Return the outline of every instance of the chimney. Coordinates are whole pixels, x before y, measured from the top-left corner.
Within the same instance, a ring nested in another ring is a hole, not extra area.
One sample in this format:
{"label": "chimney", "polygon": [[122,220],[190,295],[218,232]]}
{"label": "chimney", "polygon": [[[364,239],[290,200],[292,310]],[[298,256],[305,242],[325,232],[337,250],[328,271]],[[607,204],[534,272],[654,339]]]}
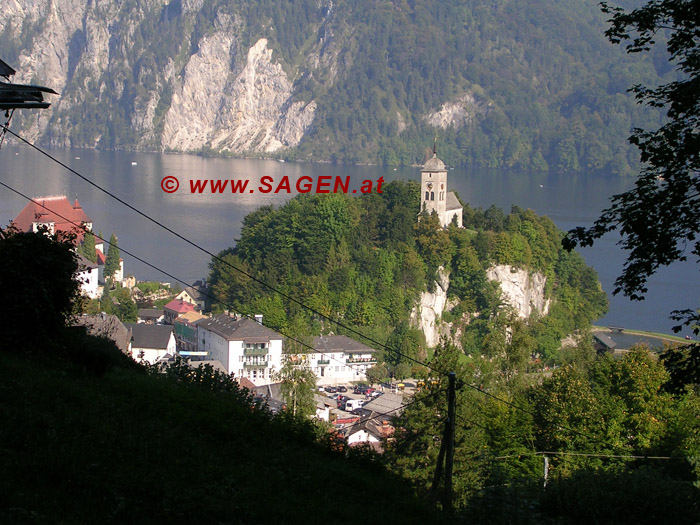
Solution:
{"label": "chimney", "polygon": [[255,320],[258,324],[262,325],[263,323],[262,324],[263,319],[263,315],[261,314],[255,314]]}

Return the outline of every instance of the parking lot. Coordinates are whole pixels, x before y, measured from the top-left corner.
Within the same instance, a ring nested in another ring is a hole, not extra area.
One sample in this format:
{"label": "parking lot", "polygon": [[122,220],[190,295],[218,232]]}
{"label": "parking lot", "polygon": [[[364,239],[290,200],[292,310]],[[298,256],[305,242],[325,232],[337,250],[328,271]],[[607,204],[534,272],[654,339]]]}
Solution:
{"label": "parking lot", "polygon": [[[348,390],[345,392],[330,392],[325,389],[333,390],[333,387],[319,387],[319,394],[323,395],[337,401],[338,395],[346,396],[347,399],[360,400],[367,402],[374,398],[360,393],[354,393],[355,385],[341,385]],[[375,386],[373,390],[381,394],[389,392],[409,397],[414,394],[416,381],[403,381],[404,388],[399,390],[396,382],[392,387],[387,384]],[[357,417],[357,415],[347,411],[337,408],[337,403],[331,408],[332,412],[336,414],[339,419]],[[320,391],[322,388],[323,392]]]}

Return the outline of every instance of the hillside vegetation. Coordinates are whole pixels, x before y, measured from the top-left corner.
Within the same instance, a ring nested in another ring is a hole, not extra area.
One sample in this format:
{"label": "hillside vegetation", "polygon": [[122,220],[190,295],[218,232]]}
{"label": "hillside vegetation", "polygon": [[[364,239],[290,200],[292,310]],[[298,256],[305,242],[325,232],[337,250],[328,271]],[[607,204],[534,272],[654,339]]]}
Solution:
{"label": "hillside vegetation", "polygon": [[[425,347],[408,326],[410,314],[422,291],[433,290],[440,267],[450,274],[449,296],[457,303],[445,320],[455,321],[464,331],[458,342],[466,355],[498,357],[503,354],[508,326],[523,334],[528,343],[509,367],[525,366],[531,355],[539,354],[550,364],[565,359],[559,352],[562,338],[577,331],[587,332],[592,321],[604,313],[608,304],[594,270],[586,266],[580,255],[561,249],[561,233],[550,219],[515,207],[508,216],[494,206],[486,210],[464,207],[464,228],[441,229],[436,216],[424,216],[418,221],[419,184],[397,180],[385,186],[383,193],[354,198],[341,194],[299,195],[281,208],[263,207],[245,217],[241,234],[234,247],[224,251],[211,263],[210,283],[220,309],[230,309],[248,314],[263,313],[268,325],[286,333],[309,335],[342,330],[243,275],[237,268],[299,300],[320,313],[356,329],[378,341],[401,345],[406,338],[410,340],[408,352],[412,358],[425,357]],[[545,294],[553,300],[549,316],[518,320],[503,303],[498,283],[486,279],[486,270],[496,263],[542,273],[547,279]],[[410,362],[399,359],[394,366]]]}
{"label": "hillside vegetation", "polygon": [[[5,326],[0,353],[0,472],[0,521],[11,523],[159,522],[180,523],[323,523],[355,520],[358,505],[372,519],[411,523],[461,522],[470,523],[660,523],[697,523],[700,501],[698,485],[700,443],[698,413],[700,402],[697,378],[687,347],[667,350],[660,361],[644,349],[636,349],[620,360],[588,355],[538,381],[514,381],[512,375],[491,373],[490,359],[465,361],[461,349],[442,343],[429,361],[434,375],[394,422],[397,440],[384,443],[387,452],[382,458],[363,450],[346,452],[325,427],[283,412],[274,417],[232,379],[209,368],[196,372],[179,362],[167,367],[145,368],[117,350],[113,343],[67,326],[77,305],[79,284],[73,277],[78,264],[70,242],[59,242],[42,233],[18,233],[0,230],[0,286],[12,300],[17,317]],[[445,421],[445,376],[441,370],[455,371],[458,382],[454,484],[455,513],[448,515],[421,501],[429,495]],[[545,453],[550,459],[550,481],[543,488],[541,462]],[[522,348],[527,338],[514,328],[510,348]],[[356,505],[347,506],[349,493]],[[28,272],[36,278],[21,280]]]}
{"label": "hillside vegetation", "polygon": [[[425,523],[441,519],[438,513],[416,500],[407,484],[361,454],[346,456],[324,426],[283,414],[274,417],[254,400],[251,394],[228,377],[210,369],[196,373],[182,363],[164,368],[146,368],[120,352],[110,340],[86,335],[82,329],[69,327],[71,310],[76,306],[78,283],[72,278],[78,265],[70,243],[60,243],[41,233],[13,233],[0,230],[0,284],[13,300],[18,318],[4,331],[0,352],[0,523],[326,523],[348,517],[344,494],[349,491],[369,516],[390,516],[406,523]],[[18,275],[35,270],[37,277],[18,288]],[[51,260],[53,273],[39,272]]]}
{"label": "hillside vegetation", "polygon": [[[249,49],[264,38],[291,85],[285,104],[270,110],[273,118],[286,115],[273,126],[258,120],[240,132],[252,134],[234,154],[273,155],[306,160],[357,163],[411,164],[423,161],[426,146],[438,134],[441,142],[441,155],[447,163],[534,170],[630,172],[638,160],[625,140],[632,127],[654,127],[662,116],[656,111],[636,105],[626,90],[635,84],[653,85],[669,74],[669,63],[664,55],[630,57],[604,39],[605,19],[594,0],[517,0],[508,2],[445,0],[278,1],[207,0],[196,2],[185,0],[92,3],[82,0],[76,12],[66,0],[56,0],[51,10],[45,0],[0,14],[0,55],[30,78],[54,84],[63,94],[52,110],[38,119],[17,117],[16,123],[52,144],[109,149],[166,149],[166,115],[192,135],[207,129],[223,134],[239,125],[242,114],[229,121],[217,121],[236,102]],[[191,94],[198,108],[189,115],[168,114],[181,91],[186,70],[201,91]],[[296,131],[279,139],[290,143],[273,153],[264,147],[265,137],[282,129]],[[217,139],[194,148],[205,153],[227,152]],[[224,57],[212,56],[211,41],[230,41]],[[207,92],[208,76],[229,79],[213,92]],[[311,124],[289,109],[298,103],[313,116]],[[62,36],[51,41],[41,40],[48,30]],[[264,119],[250,109],[244,119]],[[249,95],[257,97],[264,90],[257,85]],[[260,76],[272,91],[277,83]],[[258,105],[273,103],[262,95]]]}

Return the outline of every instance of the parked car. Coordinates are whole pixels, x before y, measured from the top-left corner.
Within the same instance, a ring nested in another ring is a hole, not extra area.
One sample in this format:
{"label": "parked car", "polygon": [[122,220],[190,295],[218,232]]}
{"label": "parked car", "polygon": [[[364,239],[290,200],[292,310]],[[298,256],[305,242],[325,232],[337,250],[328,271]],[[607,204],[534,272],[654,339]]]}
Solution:
{"label": "parked car", "polygon": [[364,404],[364,400],[350,399],[348,399],[345,404],[345,406],[344,410],[348,412],[353,412],[358,409],[362,407]]}
{"label": "parked car", "polygon": [[341,385],[337,387],[338,392],[342,392],[343,393],[347,392],[348,389],[344,386]]}
{"label": "parked car", "polygon": [[359,385],[354,388],[354,393],[357,394],[362,394],[362,395],[366,394],[367,390],[369,387],[365,385]]}
{"label": "parked car", "polygon": [[325,392],[330,393],[337,393],[337,388],[333,386],[328,386],[326,387],[325,388]]}
{"label": "parked car", "polygon": [[370,398],[375,398],[380,396],[384,393],[376,390],[369,394],[368,394]]}

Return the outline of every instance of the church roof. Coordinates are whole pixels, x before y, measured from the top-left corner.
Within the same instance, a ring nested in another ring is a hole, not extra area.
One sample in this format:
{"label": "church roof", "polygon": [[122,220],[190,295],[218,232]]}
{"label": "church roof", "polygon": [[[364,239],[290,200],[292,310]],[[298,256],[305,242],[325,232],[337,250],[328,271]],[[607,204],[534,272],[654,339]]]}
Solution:
{"label": "church roof", "polygon": [[451,191],[447,193],[446,210],[455,210],[462,209],[462,205],[459,201],[454,192]]}
{"label": "church roof", "polygon": [[437,157],[435,153],[434,153],[432,158],[427,161],[424,166],[422,171],[445,171],[445,166],[444,162]]}

